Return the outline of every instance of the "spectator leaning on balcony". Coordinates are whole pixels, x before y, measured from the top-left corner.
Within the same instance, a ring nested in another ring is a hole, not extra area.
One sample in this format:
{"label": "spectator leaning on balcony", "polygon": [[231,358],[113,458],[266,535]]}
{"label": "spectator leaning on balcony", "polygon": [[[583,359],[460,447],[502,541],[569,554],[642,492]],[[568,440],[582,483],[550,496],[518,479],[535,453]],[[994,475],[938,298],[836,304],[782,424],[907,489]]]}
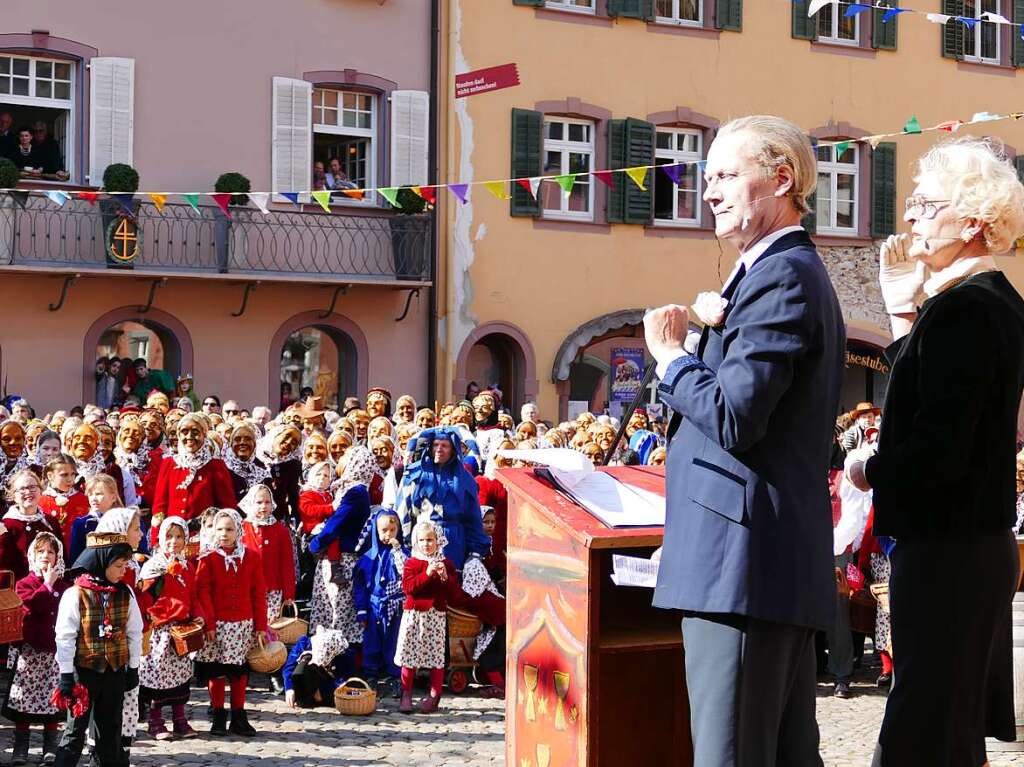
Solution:
{"label": "spectator leaning on balcony", "polygon": [[140,401],[146,402],[151,391],[156,390],[169,396],[175,392],[176,384],[172,376],[162,369],[149,369],[146,360],[141,357],[134,361],[133,366],[137,379],[134,387],[130,389],[130,393],[138,397]]}
{"label": "spectator leaning on balcony", "polygon": [[17,143],[11,154],[11,159],[22,173],[23,176],[34,177],[40,177],[42,173],[42,164],[40,155],[36,151],[32,142],[32,131],[27,125],[17,129]]}
{"label": "spectator leaning on balcony", "polygon": [[356,184],[352,182],[342,168],[339,158],[332,158],[329,163],[330,171],[326,176],[326,180],[328,188],[338,190],[356,188]]}
{"label": "spectator leaning on balcony", "polygon": [[33,123],[32,134],[33,151],[37,153],[38,165],[42,166],[42,174],[46,177],[62,181],[68,179],[69,174],[64,170],[59,143],[48,135],[48,129],[45,123],[41,121]]}

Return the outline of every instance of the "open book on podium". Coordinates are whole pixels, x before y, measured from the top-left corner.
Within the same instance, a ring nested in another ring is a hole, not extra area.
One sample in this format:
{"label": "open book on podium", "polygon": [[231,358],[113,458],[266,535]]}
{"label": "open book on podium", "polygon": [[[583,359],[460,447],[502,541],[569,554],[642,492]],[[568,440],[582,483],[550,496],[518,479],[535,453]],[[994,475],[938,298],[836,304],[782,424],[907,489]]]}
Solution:
{"label": "open book on podium", "polygon": [[[564,472],[582,471],[547,461],[547,467],[500,470],[498,476],[508,491],[506,765],[541,767],[591,767],[632,764],[693,767],[679,613],[653,608],[651,589],[616,585],[612,580],[614,558],[622,556],[648,560],[662,542],[664,513],[664,470],[659,467],[621,467],[589,469],[604,479],[571,481]],[[627,507],[617,508],[602,491],[595,496],[590,487],[601,484]],[[542,451],[532,451],[524,460],[537,461]]]}

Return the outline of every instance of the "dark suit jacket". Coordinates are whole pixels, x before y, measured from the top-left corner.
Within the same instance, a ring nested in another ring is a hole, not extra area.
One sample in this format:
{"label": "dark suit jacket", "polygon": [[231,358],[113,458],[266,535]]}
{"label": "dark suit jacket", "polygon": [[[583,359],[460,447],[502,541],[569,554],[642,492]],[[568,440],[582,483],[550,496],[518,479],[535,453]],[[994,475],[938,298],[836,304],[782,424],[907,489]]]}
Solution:
{"label": "dark suit jacket", "polygon": [[699,357],[687,355],[671,364],[659,388],[662,397],[684,420],[671,441],[667,461],[667,525],[654,605],[700,612],[737,614],[789,625],[825,628],[832,624],[835,610],[831,510],[827,476],[844,363],[845,330],[839,303],[825,268],[806,232],[793,232],[780,238],[758,259],[734,289],[723,326],[705,330]]}
{"label": "dark suit jacket", "polygon": [[878,454],[867,461],[865,473],[874,491],[874,533],[899,538],[951,535],[964,536],[1010,529],[1016,520],[1015,458],[1017,413],[1024,384],[1024,301],[1001,272],[987,272],[975,276],[925,302],[910,333],[887,349],[892,367],[885,402]]}

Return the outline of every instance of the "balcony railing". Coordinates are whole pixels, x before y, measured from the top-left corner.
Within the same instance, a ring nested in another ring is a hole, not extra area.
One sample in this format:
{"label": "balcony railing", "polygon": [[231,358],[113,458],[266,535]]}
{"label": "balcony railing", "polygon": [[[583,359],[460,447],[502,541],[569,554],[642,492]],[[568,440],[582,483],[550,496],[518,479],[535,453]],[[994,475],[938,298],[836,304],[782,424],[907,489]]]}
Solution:
{"label": "balcony railing", "polygon": [[[233,209],[230,221],[213,206],[201,206],[198,212],[186,204],[166,204],[161,212],[153,204],[137,202],[136,221],[141,242],[133,270],[145,273],[203,273],[261,277],[307,278],[315,281],[430,282],[432,221],[428,216],[372,216],[276,211],[265,214],[246,208]],[[0,194],[0,266],[76,269],[104,269],[107,265],[104,231],[117,216],[120,204],[107,199],[94,206],[83,200],[70,200],[60,209],[46,198],[31,196],[21,208],[8,196]]]}

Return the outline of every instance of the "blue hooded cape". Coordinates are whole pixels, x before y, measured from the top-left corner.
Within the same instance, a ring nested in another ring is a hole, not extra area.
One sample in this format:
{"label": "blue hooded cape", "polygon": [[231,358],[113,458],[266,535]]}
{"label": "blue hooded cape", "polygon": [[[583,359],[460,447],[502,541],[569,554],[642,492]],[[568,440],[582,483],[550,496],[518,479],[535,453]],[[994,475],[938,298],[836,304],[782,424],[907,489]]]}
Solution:
{"label": "blue hooded cape", "polygon": [[[398,516],[392,509],[379,509],[372,519],[368,537],[370,542],[367,552],[358,560],[353,575],[353,594],[357,620],[366,622],[363,644],[363,665],[370,676],[390,675],[397,676],[398,670],[393,661],[395,654],[404,598],[402,587],[403,572],[396,564],[392,546],[381,544],[377,531],[377,521],[382,516]],[[399,518],[398,537],[403,544],[401,551],[407,559],[409,551],[404,545],[401,522]]]}

